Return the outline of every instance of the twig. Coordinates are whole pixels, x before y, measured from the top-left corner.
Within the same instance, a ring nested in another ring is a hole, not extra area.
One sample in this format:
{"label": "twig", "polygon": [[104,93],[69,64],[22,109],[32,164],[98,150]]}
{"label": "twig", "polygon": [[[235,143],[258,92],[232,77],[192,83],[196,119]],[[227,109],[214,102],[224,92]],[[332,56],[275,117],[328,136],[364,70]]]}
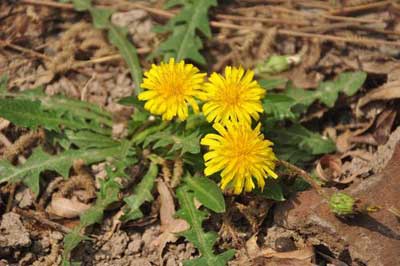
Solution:
{"label": "twig", "polygon": [[294,172],[303,178],[312,186],[319,195],[325,198],[328,198],[326,194],[321,187],[307,172],[300,168],[286,161],[282,160],[277,160],[278,164],[279,164],[290,170]]}
{"label": "twig", "polygon": [[10,43],[6,41],[0,40],[0,46],[7,47],[18,51],[23,53],[28,54],[34,57],[40,58],[45,60],[50,61],[51,59],[47,56],[43,54],[39,53],[35,51],[21,46]]}
{"label": "twig", "polygon": [[12,205],[14,198],[17,186],[17,183],[12,183],[14,184],[11,184],[10,192],[9,195],[6,208],[6,213],[10,211],[12,207]]}
{"label": "twig", "polygon": [[351,7],[347,7],[335,9],[329,12],[332,15],[339,15],[348,14],[356,12],[364,11],[374,9],[381,7],[384,7],[392,2],[391,0],[386,0],[388,1],[383,1],[372,3],[365,4]]}
{"label": "twig", "polygon": [[253,21],[270,23],[275,24],[298,25],[296,26],[308,26],[312,24],[312,23],[304,21],[291,20],[285,19],[263,18],[257,17],[251,17],[245,16],[231,15],[217,14],[216,17],[220,19],[225,19],[241,21]]}
{"label": "twig", "polygon": [[19,214],[27,218],[33,219],[34,220],[53,229],[61,232],[65,234],[67,234],[71,232],[71,229],[68,228],[58,223],[52,221],[44,217],[43,217],[42,213],[30,210],[26,211],[18,208],[14,208],[14,211]]}
{"label": "twig", "polygon": [[39,0],[22,0],[18,3],[34,5],[39,5],[56,8],[71,10],[74,10],[73,4],[61,3],[53,1]]}

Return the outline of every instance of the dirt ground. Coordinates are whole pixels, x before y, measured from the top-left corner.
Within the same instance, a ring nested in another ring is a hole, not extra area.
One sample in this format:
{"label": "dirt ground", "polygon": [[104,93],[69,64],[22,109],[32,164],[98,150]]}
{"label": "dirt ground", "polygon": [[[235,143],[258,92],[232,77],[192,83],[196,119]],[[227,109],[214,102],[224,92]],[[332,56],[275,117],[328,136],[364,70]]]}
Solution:
{"label": "dirt ground", "polygon": [[[246,68],[252,68],[260,61],[274,54],[301,56],[302,60],[275,77],[289,79],[297,88],[315,89],[321,81],[328,80],[345,71],[365,71],[368,77],[361,90],[352,96],[341,95],[333,108],[315,102],[301,118],[303,124],[317,129],[324,136],[331,138],[335,142],[337,151],[310,162],[303,167],[326,182],[327,191],[343,191],[351,193],[361,200],[380,207],[378,212],[344,221],[330,213],[325,200],[312,190],[290,194],[285,202],[277,202],[253,195],[226,196],[227,210],[226,214],[213,214],[205,223],[206,228],[218,232],[217,251],[233,248],[237,251],[228,265],[328,265],[383,266],[400,265],[400,215],[400,182],[400,4],[396,1],[341,0],[335,1],[244,0],[240,1],[221,1],[209,14],[214,37],[206,40],[202,52],[209,63],[206,71],[220,71],[227,65],[241,65]],[[104,31],[94,28],[88,13],[75,11],[70,3],[37,0],[0,1],[0,77],[5,73],[9,78],[7,89],[11,91],[27,91],[42,85],[47,95],[63,94],[69,97],[97,104],[105,108],[121,121],[128,119],[133,111],[132,107],[119,104],[119,100],[133,94],[134,82],[126,65],[116,49],[108,41]],[[37,199],[28,188],[21,184],[0,184],[0,265],[61,265],[64,235],[79,223],[79,217],[61,212],[52,195],[68,183],[72,190],[82,190],[79,186],[58,176],[46,179],[45,191]],[[154,202],[144,205],[145,216],[139,220],[115,226],[119,206],[111,206],[107,211],[102,224],[91,226],[85,231],[93,240],[82,242],[71,257],[85,265],[168,265],[182,265],[183,261],[197,257],[199,253],[192,244],[179,237],[164,242],[159,212],[162,201],[159,191],[154,190]],[[163,10],[164,1],[119,1],[97,0],[95,4],[116,10],[111,19],[113,23],[127,28],[129,37],[137,49],[143,69],[148,69],[152,63],[147,57],[165,37],[152,31],[155,25],[164,24],[180,9]],[[17,127],[0,116],[0,157],[22,164],[41,141],[40,133]],[[85,168],[90,174],[90,187],[83,192],[90,195],[97,191],[93,181],[105,175],[104,162]],[[344,122],[342,114],[348,114],[349,119]]]}

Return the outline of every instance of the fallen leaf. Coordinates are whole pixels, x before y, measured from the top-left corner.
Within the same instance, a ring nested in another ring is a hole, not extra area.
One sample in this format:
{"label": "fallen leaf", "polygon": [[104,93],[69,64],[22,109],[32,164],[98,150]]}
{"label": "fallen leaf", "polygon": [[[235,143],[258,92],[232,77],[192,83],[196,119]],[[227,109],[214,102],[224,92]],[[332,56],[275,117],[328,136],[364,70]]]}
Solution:
{"label": "fallen leaf", "polygon": [[365,97],[360,98],[357,104],[356,111],[356,116],[359,117],[363,114],[361,108],[367,104],[372,101],[385,100],[389,100],[396,99],[400,98],[400,80],[394,80],[396,81],[391,81],[386,83],[378,88],[371,91],[364,96]]}
{"label": "fallen leaf", "polygon": [[324,155],[318,162],[316,168],[316,172],[318,176],[318,177],[327,182],[336,181],[337,179],[341,174],[342,163],[339,157],[334,155]]}
{"label": "fallen leaf", "polygon": [[396,111],[392,110],[385,110],[377,117],[376,122],[376,129],[375,131],[372,135],[376,141],[377,145],[381,145],[385,144],[389,137],[397,114]]}
{"label": "fallen leaf", "polygon": [[270,248],[267,248],[261,251],[260,254],[261,256],[271,258],[291,259],[295,259],[305,261],[310,261],[310,263],[314,256],[314,252],[313,247],[305,247],[305,248],[293,251],[285,252],[277,252]]}
{"label": "fallen leaf", "polygon": [[185,220],[181,219],[175,219],[175,213],[176,213],[174,200],[171,192],[164,181],[158,179],[157,185],[157,189],[159,193],[160,197],[159,198],[161,203],[160,210],[160,217],[161,225],[160,229],[162,233],[153,243],[154,245],[158,246],[159,257],[160,261],[160,265],[163,265],[162,253],[164,248],[168,242],[176,242],[178,238],[175,234],[189,229],[189,224]]}
{"label": "fallen leaf", "polygon": [[49,214],[64,218],[73,218],[77,217],[91,207],[91,205],[80,202],[78,200],[65,198],[63,197],[56,197],[51,200],[51,201],[47,209],[46,210]]}

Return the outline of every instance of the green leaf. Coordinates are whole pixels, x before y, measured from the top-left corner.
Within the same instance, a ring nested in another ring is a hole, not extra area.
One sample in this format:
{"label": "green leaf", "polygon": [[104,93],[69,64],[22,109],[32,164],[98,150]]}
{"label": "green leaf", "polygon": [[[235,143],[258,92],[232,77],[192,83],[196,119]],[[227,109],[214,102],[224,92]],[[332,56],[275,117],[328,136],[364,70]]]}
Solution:
{"label": "green leaf", "polygon": [[[271,79],[265,80],[267,79],[262,79],[260,80],[259,81],[259,85],[264,88],[268,90],[271,90],[276,88],[281,85],[283,85],[287,83],[287,80],[283,79]],[[269,94],[267,94],[267,97],[269,97]]]}
{"label": "green leaf", "polygon": [[187,153],[198,154],[200,151],[200,136],[199,132],[194,132],[189,135],[186,135],[183,133],[174,132],[170,126],[163,131],[157,132],[151,135],[148,135],[144,141],[143,147],[147,147],[151,143],[153,143],[153,149],[162,148],[169,146],[171,146],[168,151],[172,153],[176,151],[180,151],[180,155]]}
{"label": "green leaf", "polygon": [[179,14],[172,18],[162,30],[163,31],[172,31],[172,33],[166,41],[162,43],[154,55],[163,54],[166,58],[173,57],[178,61],[185,59],[190,59],[201,64],[205,64],[205,58],[198,52],[203,47],[202,42],[199,36],[197,36],[196,30],[198,30],[210,39],[211,35],[211,30],[209,25],[208,12],[209,8],[218,4],[215,0],[197,0],[195,1],[178,1],[170,2],[167,6],[173,6],[179,4],[184,4],[184,5]]}
{"label": "green leaf", "polygon": [[106,158],[118,156],[120,152],[120,147],[116,146],[116,147],[101,149],[90,149],[86,150],[82,149],[78,150],[69,150],[56,155],[51,155],[45,152],[40,148],[35,149],[32,155],[28,159],[25,164],[18,166],[14,166],[4,160],[0,162],[0,183],[22,181],[29,187],[37,196],[39,192],[39,181],[40,175],[43,171],[48,170],[57,171],[61,176],[68,177],[69,170],[75,160],[81,159],[88,164],[105,160]]}
{"label": "green leaf", "polygon": [[344,92],[348,96],[354,95],[361,87],[365,81],[366,77],[366,73],[362,72],[346,72],[341,74],[333,81],[321,82],[316,90],[305,90],[292,88],[288,89],[286,95],[291,97],[296,100],[296,103],[305,105],[307,107],[316,100],[320,100],[321,102],[325,104],[329,107],[333,107],[337,99],[340,92]]}
{"label": "green leaf", "polygon": [[67,128],[74,130],[87,129],[102,134],[110,136],[113,123],[111,114],[97,106],[90,103],[66,98],[62,96],[58,96],[48,97],[38,90],[35,90],[28,93],[20,93],[16,94],[8,93],[0,93],[0,112],[2,116],[19,126],[35,129],[39,127],[43,127],[50,130],[60,131],[61,128]]}
{"label": "green leaf", "polygon": [[117,47],[125,61],[129,67],[130,71],[132,77],[135,82],[135,88],[136,96],[140,91],[140,86],[142,82],[142,71],[136,49],[131,42],[128,41],[127,36],[127,32],[123,29],[119,27],[113,26],[108,27],[108,37],[111,43]]}
{"label": "green leaf", "polygon": [[[268,115],[272,118],[279,120],[289,119],[294,120],[303,112],[314,102],[318,100],[329,107],[333,107],[338,98],[340,92],[344,92],[346,95],[351,96],[355,94],[361,87],[365,81],[367,76],[365,72],[359,72],[346,72],[342,73],[333,81],[326,81],[320,83],[317,89],[313,90],[306,90],[294,87],[290,84],[284,92],[267,94],[263,102],[264,109],[267,115]],[[272,81],[272,84],[264,84],[264,87],[274,88],[275,85]]]}
{"label": "green leaf", "polygon": [[73,230],[64,237],[63,244],[64,250],[64,254],[68,254],[81,242],[85,240],[88,240],[89,238],[84,236],[79,233],[79,227],[77,227],[77,228]]}
{"label": "green leaf", "polygon": [[41,103],[38,101],[23,100],[11,99],[0,99],[0,113],[3,118],[9,120],[13,123],[18,126],[26,127],[35,129],[43,125],[48,129],[57,129],[64,122],[61,118],[60,120],[55,113],[46,112],[41,109]]}
{"label": "green leaf", "polygon": [[285,199],[282,188],[282,186],[278,181],[270,179],[266,179],[266,184],[263,191],[262,190],[261,195],[268,199],[274,200],[277,201],[284,201]]}
{"label": "green leaf", "polygon": [[356,71],[358,72],[344,72],[340,74],[339,75],[336,81],[337,85],[341,91],[343,91],[346,95],[351,96],[353,95],[361,88],[365,81],[367,77],[367,73],[360,71]]}
{"label": "green leaf", "polygon": [[109,136],[108,136],[97,134],[87,130],[83,130],[75,132],[70,130],[66,130],[65,133],[70,143],[72,143],[76,145],[80,148],[86,149],[93,148],[101,148],[112,147],[117,145],[121,145],[119,142],[113,139]]}
{"label": "green leaf", "polygon": [[7,91],[7,87],[8,79],[7,75],[4,75],[0,77],[0,94],[3,93],[5,93]]}
{"label": "green leaf", "polygon": [[293,124],[292,126],[287,128],[278,125],[266,127],[268,128],[265,132],[266,137],[274,143],[274,150],[279,158],[291,161],[292,163],[308,161],[316,155],[324,154],[334,152],[336,149],[335,143],[331,139],[325,138],[318,134],[310,131],[299,124]]}
{"label": "green leaf", "polygon": [[72,0],[74,7],[77,11],[84,11],[88,10],[91,6],[91,0]]}
{"label": "green leaf", "polygon": [[151,191],[153,188],[156,178],[158,174],[158,168],[155,162],[152,161],[146,174],[141,181],[135,188],[132,195],[128,197],[124,198],[126,204],[124,208],[124,214],[121,218],[122,221],[127,221],[137,219],[143,217],[143,213],[141,212],[140,207],[144,202],[148,201],[152,201],[153,199]]}
{"label": "green leaf", "polygon": [[181,234],[200,251],[200,257],[193,260],[184,262],[184,265],[224,266],[234,256],[234,250],[229,250],[221,254],[214,254],[213,247],[217,239],[217,234],[214,232],[203,232],[202,224],[207,215],[205,212],[197,209],[194,204],[194,193],[190,192],[188,187],[184,185],[178,188],[176,192],[181,208],[177,213],[177,216],[187,221],[191,228]]}
{"label": "green leaf", "polygon": [[290,119],[294,119],[299,116],[290,109],[295,105],[295,100],[292,98],[281,94],[277,94],[271,93],[267,95],[267,97],[263,100],[263,104],[264,110],[267,116],[270,117],[270,116],[279,120]]}
{"label": "green leaf", "polygon": [[118,168],[113,172],[109,166],[106,170],[107,170],[108,179],[102,180],[101,179],[100,190],[97,194],[97,198],[95,204],[91,208],[81,215],[80,220],[80,224],[75,227],[73,231],[66,235],[64,240],[63,265],[70,265],[69,259],[70,257],[70,253],[78,246],[80,242],[88,239],[87,237],[81,236],[80,232],[84,230],[88,226],[102,221],[104,214],[104,210],[111,204],[119,200],[119,195],[121,187],[116,179],[123,171],[126,166],[125,164],[122,164],[118,167],[122,167],[124,169]]}
{"label": "green leaf", "polygon": [[218,213],[225,213],[225,203],[223,195],[221,190],[215,182],[208,178],[202,177],[191,177],[187,175],[184,180],[188,187],[193,191],[196,198],[198,200],[206,207]]}
{"label": "green leaf", "polygon": [[101,8],[91,8],[90,11],[93,20],[93,24],[95,27],[96,28],[101,29],[105,29],[109,27],[110,25],[110,20],[109,22],[110,17],[114,11],[109,9]]}

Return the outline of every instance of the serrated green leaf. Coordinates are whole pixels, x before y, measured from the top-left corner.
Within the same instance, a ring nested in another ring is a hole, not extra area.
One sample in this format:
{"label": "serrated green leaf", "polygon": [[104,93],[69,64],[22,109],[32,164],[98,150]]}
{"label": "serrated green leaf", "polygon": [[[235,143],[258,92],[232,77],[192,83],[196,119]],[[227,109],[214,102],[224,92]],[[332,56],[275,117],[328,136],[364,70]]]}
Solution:
{"label": "serrated green leaf", "polygon": [[35,129],[43,125],[49,129],[56,129],[64,122],[61,118],[60,120],[55,113],[46,112],[41,109],[41,103],[38,101],[23,100],[11,99],[0,99],[0,113],[2,117],[12,122],[18,126],[26,127]]}
{"label": "serrated green leaf", "polygon": [[72,0],[74,7],[77,11],[84,11],[88,10],[91,6],[91,0]]}
{"label": "serrated green leaf", "polygon": [[303,162],[312,159],[316,155],[330,153],[336,150],[335,143],[331,139],[325,138],[318,134],[310,131],[299,124],[293,124],[292,126],[287,128],[278,126],[278,125],[268,127],[268,128],[265,132],[267,138],[274,142],[274,150],[279,158],[290,161],[294,163],[301,161]]}
{"label": "serrated green leaf", "polygon": [[113,139],[108,136],[97,134],[87,130],[83,130],[75,132],[70,130],[66,130],[65,133],[66,137],[67,137],[69,142],[74,144],[80,148],[86,149],[93,148],[101,148],[112,147],[120,144],[119,142]]}
{"label": "serrated green leaf", "polygon": [[[336,79],[332,81],[321,82],[316,90],[306,90],[293,87],[290,83],[286,90],[280,93],[268,94],[267,95],[263,102],[264,108],[267,115],[278,120],[289,119],[294,120],[314,102],[318,100],[329,107],[333,107],[338,97],[340,92],[342,92],[349,96],[354,95],[361,87],[365,81],[366,77],[366,72],[345,72],[338,75]],[[275,86],[266,84],[265,86]]]}
{"label": "serrated green leaf", "polygon": [[59,131],[63,128],[68,128],[74,130],[87,129],[105,135],[111,135],[111,128],[113,124],[111,114],[103,110],[99,107],[93,104],[76,100],[70,99],[60,96],[49,97],[45,95],[39,90],[33,91],[35,92],[14,94],[7,93],[3,94],[5,98],[0,98],[0,112],[2,116],[19,126],[35,129],[39,127],[43,127],[49,130]]}
{"label": "serrated green leaf", "polygon": [[142,217],[143,213],[141,212],[140,207],[143,203],[147,201],[149,202],[153,200],[151,191],[153,188],[156,178],[158,174],[158,168],[155,162],[152,161],[146,174],[142,179],[140,183],[135,187],[132,195],[124,198],[126,205],[124,208],[124,214],[120,219],[125,222],[131,220],[137,219]]}
{"label": "serrated green leaf", "polygon": [[179,14],[172,18],[164,27],[159,30],[164,31],[172,31],[172,33],[166,41],[160,45],[159,49],[153,55],[164,54],[164,58],[174,57],[178,61],[185,59],[190,59],[201,64],[205,64],[205,58],[198,52],[203,46],[200,37],[196,35],[196,30],[198,30],[210,39],[211,35],[211,32],[209,24],[208,13],[209,8],[218,4],[215,0],[197,0],[195,1],[172,1],[168,2],[168,6],[173,6],[179,4],[183,4],[183,7],[179,13]]}
{"label": "serrated green leaf", "polygon": [[76,229],[72,231],[65,236],[63,241],[64,253],[69,253],[81,242],[85,240],[88,240],[88,237],[86,237],[80,234],[78,228],[76,228]]}
{"label": "serrated green leaf", "polygon": [[[114,172],[111,167],[107,167],[107,172],[108,178],[100,181],[101,183],[100,191],[98,192],[95,204],[88,210],[81,215],[80,220],[80,224],[74,228],[74,230],[68,234],[64,239],[63,264],[70,265],[69,259],[70,257],[70,253],[78,246],[80,242],[89,239],[86,237],[81,235],[80,232],[88,226],[102,221],[104,214],[104,210],[111,204],[119,200],[119,195],[121,187],[119,183],[115,179],[122,173],[126,166],[126,164],[120,164]],[[122,169],[118,168],[122,166]]]}
{"label": "serrated green leaf", "polygon": [[196,198],[198,200],[206,207],[218,213],[225,213],[225,203],[223,195],[220,189],[216,183],[208,178],[202,177],[191,177],[187,175],[184,180],[188,187],[193,191]]}
{"label": "serrated green leaf", "polygon": [[41,173],[46,170],[51,170],[57,172],[64,177],[68,177],[68,172],[74,161],[80,159],[89,164],[105,160],[106,158],[118,156],[120,152],[118,145],[115,147],[102,149],[74,150],[69,150],[56,155],[51,155],[45,152],[40,148],[35,149],[33,153],[23,165],[19,166],[14,166],[6,161],[0,161],[0,183],[23,181],[37,196],[39,191],[39,178]]}
{"label": "serrated green leaf", "polygon": [[128,41],[127,37],[127,31],[119,27],[113,26],[108,27],[108,37],[110,42],[117,47],[125,61],[129,67],[130,71],[132,77],[135,82],[135,90],[137,96],[140,91],[140,86],[142,82],[142,71],[136,49],[131,42]]}
{"label": "serrated green leaf", "polygon": [[270,93],[263,101],[263,104],[264,110],[267,116],[270,117],[270,116],[279,120],[290,119],[295,119],[299,115],[294,113],[291,109],[294,105],[296,101],[292,98],[285,95],[279,94]]}
{"label": "serrated green leaf", "polygon": [[200,139],[201,135],[197,132],[194,132],[189,135],[182,133],[175,132],[169,127],[164,130],[159,132],[155,132],[155,133],[151,135],[147,135],[143,142],[143,146],[146,147],[151,143],[153,143],[153,148],[155,149],[160,148],[164,148],[168,146],[173,145],[169,149],[169,153],[174,153],[172,152],[180,151],[180,155],[187,153],[198,154],[200,151]]}
{"label": "serrated green leaf", "polygon": [[109,27],[110,25],[110,17],[114,11],[109,9],[101,8],[90,8],[90,12],[92,16],[93,24],[95,27],[96,28],[101,29],[105,29]]}
{"label": "serrated green leaf", "polygon": [[362,72],[346,72],[340,74],[335,80],[329,81],[321,82],[316,90],[306,90],[293,88],[289,88],[285,94],[286,95],[291,97],[296,100],[296,104],[302,104],[307,107],[316,100],[320,100],[321,102],[325,104],[329,107],[333,107],[337,99],[340,92],[344,92],[348,96],[354,95],[357,90],[361,88],[366,78],[366,73]]}
{"label": "serrated green leaf", "polygon": [[184,262],[185,265],[208,266],[224,266],[233,256],[235,252],[231,250],[217,255],[212,251],[218,235],[214,232],[203,232],[202,224],[207,215],[205,212],[197,209],[194,204],[194,193],[189,192],[189,188],[184,185],[178,188],[176,192],[181,208],[177,211],[177,216],[187,221],[191,228],[181,234],[200,251],[200,257],[193,260]]}

